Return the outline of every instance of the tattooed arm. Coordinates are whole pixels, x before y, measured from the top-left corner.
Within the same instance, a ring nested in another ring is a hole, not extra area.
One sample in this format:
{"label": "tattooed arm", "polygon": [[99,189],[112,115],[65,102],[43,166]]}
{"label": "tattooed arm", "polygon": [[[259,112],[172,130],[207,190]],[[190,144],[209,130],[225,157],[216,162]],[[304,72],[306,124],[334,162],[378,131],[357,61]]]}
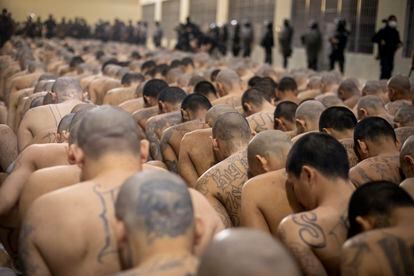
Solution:
{"label": "tattooed arm", "polygon": [[164,131],[162,136],[161,139],[160,146],[164,162],[167,166],[169,170],[175,173],[178,173],[177,162],[178,159],[176,154],[173,148],[170,144],[169,142],[174,132],[174,130],[170,128]]}
{"label": "tattooed arm", "polygon": [[21,260],[23,268],[23,275],[41,275],[43,276],[52,275],[48,268],[36,243],[37,229],[35,225],[35,218],[29,214],[22,226],[20,234],[19,243],[19,256]]}
{"label": "tattooed arm", "polygon": [[216,193],[214,192],[216,188],[216,184],[212,182],[212,174],[211,176],[208,172],[204,174],[197,180],[197,181],[195,185],[195,189],[202,193],[213,207],[216,211],[223,223],[226,228],[228,228],[232,226],[232,224],[229,216],[224,206],[217,197]]}
{"label": "tattooed arm", "polygon": [[341,260],[341,275],[352,275],[356,276],[371,275],[379,275],[383,274],[381,270],[377,271],[372,271],[379,267],[380,267],[375,259],[372,254],[370,247],[367,242],[362,241],[358,236],[350,240],[345,243],[342,249]]}
{"label": "tattooed arm", "polygon": [[154,160],[162,161],[162,158],[160,146],[160,140],[158,136],[157,135],[158,129],[161,127],[160,124],[159,120],[149,119],[147,123],[146,130],[147,137],[150,143],[150,151],[151,155]]}
{"label": "tattooed arm", "polygon": [[372,180],[367,173],[367,170],[364,169],[361,163],[355,166],[356,167],[351,168],[350,173],[349,172],[350,179],[354,185],[358,187],[368,182],[372,181]]}
{"label": "tattooed arm", "polygon": [[279,226],[278,231],[278,235],[283,243],[289,250],[298,262],[304,275],[328,275],[322,264],[315,254],[312,249],[320,249],[326,247],[326,240],[324,232],[316,222],[317,220],[316,214],[310,212],[308,213],[301,213],[289,216],[284,219]]}

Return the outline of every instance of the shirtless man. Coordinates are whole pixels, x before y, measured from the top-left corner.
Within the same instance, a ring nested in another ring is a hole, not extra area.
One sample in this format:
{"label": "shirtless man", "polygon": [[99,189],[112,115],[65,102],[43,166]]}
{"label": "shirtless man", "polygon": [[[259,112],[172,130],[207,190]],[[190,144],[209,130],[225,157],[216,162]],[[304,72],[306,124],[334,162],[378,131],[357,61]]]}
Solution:
{"label": "shirtless man", "polygon": [[412,249],[414,245],[414,234],[412,230],[414,226],[413,220],[414,210],[414,200],[405,191],[394,184],[389,182],[373,182],[365,185],[357,189],[351,198],[349,207],[348,216],[350,226],[349,235],[350,239],[345,243],[342,250],[341,265],[341,275],[410,275],[414,273],[414,253]]}
{"label": "shirtless man", "polygon": [[397,111],[394,117],[394,124],[396,128],[407,127],[414,127],[414,106],[410,105],[404,105]]}
{"label": "shirtless man", "polygon": [[326,133],[330,135],[339,141],[346,149],[350,166],[351,167],[355,166],[358,162],[358,159],[355,153],[354,149],[354,145],[353,136],[355,125],[357,124],[357,120],[354,114],[348,108],[344,107],[331,107],[323,111],[320,117],[319,124],[319,131]]}
{"label": "shirtless man", "polygon": [[58,125],[56,135],[56,142],[59,143],[67,143],[69,138],[70,128],[71,123],[75,113],[70,113],[64,116],[63,116]]}
{"label": "shirtless man", "polygon": [[145,129],[147,137],[150,143],[150,152],[153,159],[161,161],[162,159],[160,144],[161,137],[164,130],[171,126],[176,125],[182,122],[182,116],[180,112],[179,112],[182,102],[187,95],[181,88],[175,87],[166,87],[159,93],[158,101],[159,115],[154,116],[148,119],[146,123],[146,129]]}
{"label": "shirtless man", "polygon": [[351,79],[346,79],[342,81],[338,88],[338,89],[337,93],[339,98],[343,101],[346,106],[352,109],[357,104],[358,100],[361,96],[361,93],[355,79],[349,78]]}
{"label": "shirtless man", "polygon": [[278,234],[284,244],[288,248],[299,263],[303,273],[307,275],[335,275],[339,273],[340,255],[340,250],[347,237],[346,215],[349,199],[353,191],[353,187],[348,178],[349,166],[345,149],[338,141],[329,135],[318,133],[310,133],[299,139],[293,146],[288,156],[286,164],[287,178],[287,185],[292,186],[295,195],[299,203],[303,206],[305,211],[286,217],[279,226]]}
{"label": "shirtless man", "polygon": [[355,151],[358,157],[362,161],[350,170],[350,179],[357,187],[368,182],[377,181],[389,181],[395,183],[400,183],[402,179],[400,172],[399,151],[399,147],[394,130],[390,124],[385,120],[379,117],[369,117],[357,123],[354,132],[354,141]]}
{"label": "shirtless man", "polygon": [[385,108],[385,106],[383,102],[378,96],[372,95],[367,95],[369,96],[364,96],[359,99],[357,106],[357,114],[358,120],[362,120],[365,118],[374,116],[381,117],[385,119],[390,123],[394,123],[392,118]]}
{"label": "shirtless man", "polygon": [[414,199],[414,136],[410,136],[405,142],[402,148],[401,147],[400,158],[400,163],[401,169],[406,179],[400,184],[400,187],[404,188]]}
{"label": "shirtless man", "polygon": [[313,100],[309,100],[300,104],[297,109],[295,114],[295,118],[297,133],[297,135],[305,133],[319,130],[319,120],[320,116],[325,109],[324,105],[318,101]]}
{"label": "shirtless man", "polygon": [[228,69],[222,69],[218,74],[216,80],[217,91],[221,98],[217,99],[218,100],[213,101],[213,105],[220,104],[229,104],[235,107],[239,106],[240,104],[241,95],[243,91],[242,84],[241,80],[237,73],[232,70]]}
{"label": "shirtless man", "polygon": [[275,274],[290,276],[297,276],[301,275],[300,271],[295,261],[283,246],[269,235],[259,231],[247,229],[228,229],[218,234],[212,242],[201,259],[197,275],[202,276],[208,276],[212,275],[219,276],[249,276],[253,275],[270,276]]}
{"label": "shirtless man", "polygon": [[19,151],[21,151],[32,143],[33,138],[41,131],[47,129],[56,129],[58,124],[63,116],[69,113],[73,107],[81,102],[82,98],[82,91],[78,81],[67,77],[62,77],[57,79],[52,88],[52,93],[56,98],[56,104],[52,104],[31,109],[26,113],[19,127],[18,138]]}
{"label": "shirtless man", "polygon": [[251,136],[250,128],[246,120],[238,113],[225,113],[218,118],[212,129],[213,147],[214,152],[218,159],[222,161],[209,169],[196,181],[195,188],[205,196],[218,213],[226,227],[235,226],[239,226],[240,222],[240,212],[241,190],[244,183],[247,179],[247,154],[245,148],[250,140]]}
{"label": "shirtless man", "polygon": [[297,96],[298,94],[298,89],[296,81],[293,78],[289,77],[285,77],[280,80],[277,90],[276,94],[276,98],[279,102],[286,101],[290,101],[299,104],[300,101]]}
{"label": "shirtless man", "polygon": [[218,99],[219,97],[217,93],[216,89],[213,84],[208,81],[202,81],[198,83],[197,83],[194,88],[194,93],[200,94],[208,98],[210,102],[214,102],[213,101]]}
{"label": "shirtless man", "polygon": [[[233,112],[237,112],[232,106],[220,104],[209,109],[206,116],[206,121],[210,128],[197,130],[185,134],[181,141],[178,162],[178,171],[181,176],[187,183],[190,187],[194,187],[197,180],[201,175],[215,164],[223,160],[216,159],[219,158],[214,154],[212,142],[212,127],[220,116],[226,113]],[[198,145],[204,145],[201,147]]]}
{"label": "shirtless man", "polygon": [[282,101],[284,102],[279,102],[274,112],[274,129],[279,130],[290,133],[292,137],[292,135],[296,135],[296,125],[295,116],[298,105],[296,103],[288,101]]}
{"label": "shirtless man", "polygon": [[271,103],[267,101],[261,92],[254,88],[248,88],[243,94],[241,100],[242,107],[244,111],[245,116],[247,117],[252,115],[256,113],[263,112],[273,113],[275,108],[275,106],[271,104]]}
{"label": "shirtless man", "polygon": [[158,173],[150,172],[143,172],[130,177],[121,187],[115,205],[116,227],[116,235],[118,243],[118,251],[121,258],[121,266],[124,271],[118,275],[193,275],[198,265],[197,259],[193,254],[195,243],[195,231],[194,210],[192,204],[191,197],[185,184],[179,177],[167,172]]}
{"label": "shirtless man", "polygon": [[413,97],[411,91],[411,86],[409,78],[406,76],[400,75],[396,75],[391,78],[388,82],[388,96],[391,102],[386,105],[387,110],[391,115],[395,114],[401,105],[406,104],[411,105]]}
{"label": "shirtless man", "polygon": [[118,105],[127,100],[131,99],[136,98],[136,90],[140,83],[144,81],[145,79],[143,75],[136,73],[127,73],[122,76],[121,83],[122,87],[115,88],[108,91],[105,95],[103,99],[103,104]]}
{"label": "shirtless man", "polygon": [[[95,275],[110,274],[120,271],[120,266],[116,243],[114,206],[115,200],[122,183],[142,168],[142,160],[146,160],[146,151],[148,146],[140,142],[140,134],[135,122],[128,113],[106,106],[91,109],[80,124],[77,137],[79,146],[75,153],[76,163],[81,166],[82,170],[81,178],[83,182],[73,186],[44,195],[34,202],[28,212],[22,227],[20,239],[20,256],[23,261],[25,271],[32,275]],[[71,231],[75,239],[67,239],[67,230]]]}
{"label": "shirtless man", "polygon": [[258,229],[276,235],[278,226],[282,219],[293,212],[292,209],[297,210],[295,200],[292,200],[292,191],[287,190],[285,184],[286,178],[284,169],[287,156],[292,144],[288,135],[279,131],[274,130],[270,131],[265,131],[255,136],[248,145],[248,164],[249,175],[250,179],[243,185],[241,203],[241,226]]}
{"label": "shirtless man", "polygon": [[[106,75],[103,75],[91,81],[89,85],[88,92],[90,99],[92,102],[99,105],[102,104],[106,93],[112,89],[116,88],[121,87],[121,83],[119,79],[116,79]],[[104,74],[107,69],[111,65],[107,65],[103,70]]]}
{"label": "shirtless man", "polygon": [[170,171],[178,173],[177,163],[178,159],[181,141],[184,135],[189,132],[193,131],[197,129],[201,129],[206,126],[205,119],[207,111],[212,107],[211,104],[207,98],[199,94],[189,94],[182,102],[181,107],[182,123],[175,125],[164,130],[161,138],[160,145],[164,163],[165,163]]}

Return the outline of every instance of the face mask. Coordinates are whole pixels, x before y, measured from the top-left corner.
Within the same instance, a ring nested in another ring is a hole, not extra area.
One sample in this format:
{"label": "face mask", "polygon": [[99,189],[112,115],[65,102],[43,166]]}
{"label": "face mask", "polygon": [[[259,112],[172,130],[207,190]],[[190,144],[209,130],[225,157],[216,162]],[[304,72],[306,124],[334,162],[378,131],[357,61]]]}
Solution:
{"label": "face mask", "polygon": [[389,21],[388,24],[391,28],[396,28],[397,26],[397,22],[395,21]]}

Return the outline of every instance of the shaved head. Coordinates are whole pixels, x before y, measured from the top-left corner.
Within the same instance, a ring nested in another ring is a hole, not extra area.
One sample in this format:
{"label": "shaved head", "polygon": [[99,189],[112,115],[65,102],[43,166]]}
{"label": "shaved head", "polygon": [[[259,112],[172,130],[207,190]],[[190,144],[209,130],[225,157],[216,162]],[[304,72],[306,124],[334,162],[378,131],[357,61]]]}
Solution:
{"label": "shaved head", "polygon": [[394,119],[395,124],[399,127],[414,127],[414,106],[410,105],[403,105],[396,113]]}
{"label": "shaved head", "polygon": [[220,232],[214,239],[205,252],[201,259],[197,276],[249,276],[253,275],[268,276],[277,274],[280,275],[299,276],[301,274],[294,260],[283,246],[269,234],[257,230],[243,229],[231,229]]}
{"label": "shaved head", "polygon": [[401,99],[412,100],[411,90],[411,86],[409,78],[406,76],[401,75],[397,75],[393,77],[388,81],[388,88],[389,90],[388,95],[391,101],[395,101]]}
{"label": "shaved head", "polygon": [[353,96],[361,94],[358,86],[357,80],[349,78],[341,82],[341,83],[338,88],[338,97],[343,101],[347,100],[348,99]]}
{"label": "shaved head", "polygon": [[405,141],[401,149],[400,156],[400,161],[401,169],[403,173],[406,178],[413,177],[414,177],[414,164],[412,163],[414,158],[414,135],[412,135]]}
{"label": "shaved head", "polygon": [[237,89],[240,89],[241,82],[240,78],[236,72],[232,70],[228,69],[222,69],[218,74],[216,79],[216,83],[220,86],[219,93],[222,96],[228,95],[231,90]]}
{"label": "shaved head", "polygon": [[69,137],[68,141],[69,145],[73,144],[77,144],[77,135],[81,120],[86,116],[87,111],[88,111],[96,107],[95,105],[91,104],[79,104],[72,109],[72,114],[75,114],[74,115],[70,123],[69,130]]}
{"label": "shaved head", "polygon": [[361,93],[362,91],[362,96],[373,95],[378,95],[382,93],[386,93],[386,92],[383,85],[378,81],[370,80],[372,81],[367,81],[363,87]]}
{"label": "shaved head", "polygon": [[216,105],[209,109],[206,115],[206,121],[210,127],[212,127],[220,116],[226,113],[231,112],[238,112],[232,106],[225,104],[218,104],[220,105]]}
{"label": "shaved head", "polygon": [[309,100],[300,104],[297,109],[296,112],[295,116],[296,120],[300,120],[304,122],[305,122],[306,126],[301,126],[304,128],[298,132],[301,133],[314,130],[318,130],[320,116],[325,109],[325,107],[321,102],[314,100]]}
{"label": "shaved head", "polygon": [[219,160],[223,160],[231,155],[244,148],[247,144],[251,138],[251,130],[249,125],[246,119],[240,114],[236,112],[231,112],[223,114],[219,117],[213,126],[212,131],[213,137],[217,144],[218,149],[215,153]]}
{"label": "shaved head", "polygon": [[58,103],[62,102],[66,100],[74,99],[78,99],[78,100],[82,99],[82,93],[83,93],[79,80],[73,78],[67,77],[59,77],[54,83],[52,87],[52,92],[56,93],[57,101]]}
{"label": "shaved head", "polygon": [[69,132],[70,126],[73,118],[75,114],[74,113],[70,113],[66,115],[60,120],[57,130],[58,133],[62,133],[64,131]]}
{"label": "shaved head", "polygon": [[[281,131],[277,130],[267,130],[261,132],[254,137],[250,142],[248,146],[247,151],[249,167],[249,172],[252,177],[267,171],[272,171],[277,170],[283,168],[287,158],[287,156],[292,145],[289,135]],[[265,168],[263,168],[263,163],[262,157],[266,160]]]}
{"label": "shaved head", "polygon": [[132,237],[136,235],[142,236],[149,245],[158,240],[171,239],[175,239],[185,236],[188,240],[188,246],[191,248],[193,244],[194,230],[194,212],[191,198],[186,185],[182,179],[172,173],[147,171],[136,174],[128,179],[124,183],[121,188],[115,206],[116,218],[125,224],[127,233]]}
{"label": "shaved head", "polygon": [[92,159],[98,159],[104,155],[109,153],[116,154],[131,154],[137,156],[140,154],[140,135],[138,127],[130,114],[118,108],[107,106],[100,106],[88,111],[86,113],[79,126],[77,137],[79,147],[83,150],[86,156]]}

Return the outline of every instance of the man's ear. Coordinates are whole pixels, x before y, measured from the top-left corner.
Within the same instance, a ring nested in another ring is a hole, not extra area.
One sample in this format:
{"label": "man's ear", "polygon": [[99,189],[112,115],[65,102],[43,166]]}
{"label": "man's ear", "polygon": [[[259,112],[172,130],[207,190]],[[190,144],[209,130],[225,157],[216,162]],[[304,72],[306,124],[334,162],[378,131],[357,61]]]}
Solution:
{"label": "man's ear", "polygon": [[270,171],[269,170],[268,162],[267,159],[262,156],[258,155],[255,156],[255,157],[261,165],[262,169],[266,172]]}
{"label": "man's ear", "polygon": [[403,159],[406,164],[412,169],[414,170],[414,158],[412,156],[408,155],[404,155]]}
{"label": "man's ear", "polygon": [[50,91],[49,90],[45,96],[46,97],[51,98],[53,103],[57,103],[57,94],[54,92]]}
{"label": "man's ear", "polygon": [[73,150],[74,164],[76,164],[81,168],[82,168],[85,160],[85,155],[82,149],[74,144],[72,144],[71,147],[73,146]]}
{"label": "man's ear", "polygon": [[204,249],[202,248],[199,247],[204,245],[202,245],[203,239],[203,237],[205,233],[205,226],[203,221],[199,216],[195,216],[195,230],[194,249],[194,254],[197,255]]}
{"label": "man's ear", "polygon": [[331,129],[327,128],[323,128],[322,131],[322,132],[327,134],[332,135],[332,133]]}
{"label": "man's ear", "polygon": [[368,155],[368,147],[366,143],[365,142],[365,141],[357,139],[359,140],[357,140],[359,151],[366,155],[367,153]]}
{"label": "man's ear", "polygon": [[148,161],[149,152],[150,144],[148,140],[144,139],[142,139],[140,143],[140,155],[142,164]]}
{"label": "man's ear", "polygon": [[243,105],[244,109],[248,112],[251,112],[252,110],[252,106],[248,103],[247,102],[243,103]]}
{"label": "man's ear", "polygon": [[366,109],[364,108],[359,108],[358,111],[358,119],[361,120],[367,117],[368,115],[368,113]]}
{"label": "man's ear", "polygon": [[297,134],[300,134],[306,132],[306,122],[303,120],[299,119],[295,119],[297,130]]}
{"label": "man's ear", "polygon": [[211,136],[210,137],[212,141],[212,144],[213,148],[215,151],[219,151],[219,144],[217,140],[218,139],[216,139]]}
{"label": "man's ear", "polygon": [[312,185],[316,175],[314,169],[306,165],[302,167],[301,174],[300,176],[304,182],[305,183],[309,183],[307,184]]}
{"label": "man's ear", "polygon": [[126,233],[125,224],[121,221],[117,219],[115,221],[114,231],[115,229],[115,235],[117,243],[121,245],[121,244],[125,244],[127,241],[127,237]]}
{"label": "man's ear", "polygon": [[185,110],[181,108],[181,114],[184,121],[189,121],[190,119],[190,117],[189,112],[188,112]]}
{"label": "man's ear", "polygon": [[357,223],[361,226],[363,232],[369,231],[373,229],[374,229],[375,225],[373,221],[367,217],[357,216],[355,219]]}
{"label": "man's ear", "polygon": [[158,105],[160,113],[165,113],[165,104],[163,102],[159,101],[158,100]]}

